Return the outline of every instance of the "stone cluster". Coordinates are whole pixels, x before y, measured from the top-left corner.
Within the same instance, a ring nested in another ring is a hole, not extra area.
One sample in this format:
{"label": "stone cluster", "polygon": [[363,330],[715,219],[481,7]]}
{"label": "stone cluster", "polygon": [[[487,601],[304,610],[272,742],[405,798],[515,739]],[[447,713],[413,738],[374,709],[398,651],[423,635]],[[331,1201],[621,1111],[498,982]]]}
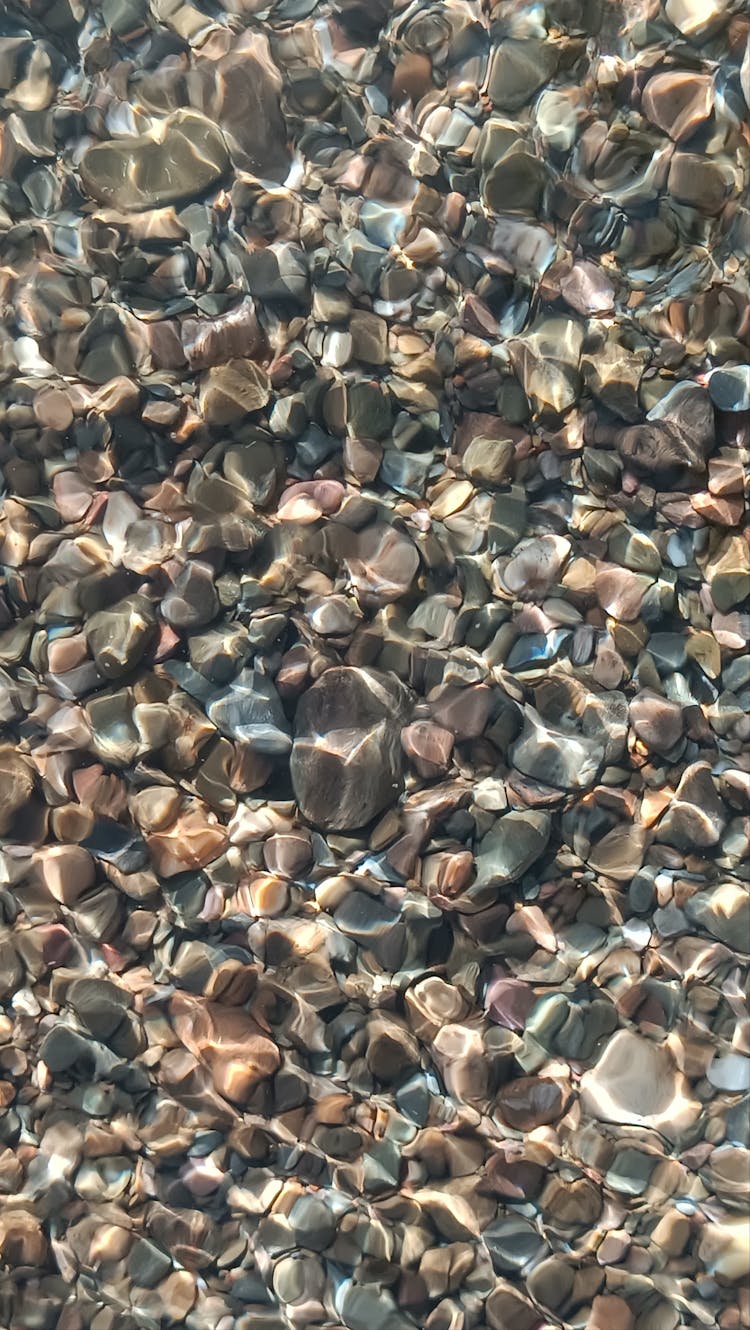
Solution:
{"label": "stone cluster", "polygon": [[739,1330],[750,1328],[750,1017],[750,534],[746,517],[750,447],[750,18],[739,0],[225,0],[7,0],[0,28],[0,1324],[18,1330]]}

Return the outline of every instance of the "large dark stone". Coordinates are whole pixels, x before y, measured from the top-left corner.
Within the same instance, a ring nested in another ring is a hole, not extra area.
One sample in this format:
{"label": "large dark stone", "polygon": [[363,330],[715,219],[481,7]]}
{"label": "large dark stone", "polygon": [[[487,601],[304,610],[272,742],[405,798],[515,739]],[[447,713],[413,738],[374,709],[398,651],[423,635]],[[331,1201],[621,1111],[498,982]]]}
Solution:
{"label": "large dark stone", "polygon": [[79,170],[84,188],[98,202],[122,210],[139,210],[163,207],[202,192],[218,182],[229,167],[229,156],[222,134],[209,119],[191,110],[178,110],[166,116],[150,133],[93,144],[83,156]]}
{"label": "large dark stone", "polygon": [[302,814],[311,822],[328,829],[343,830],[362,826],[396,799],[400,791],[402,771],[400,730],[406,718],[408,694],[396,678],[367,669],[341,667],[328,670],[299,701],[291,760],[292,783]]}

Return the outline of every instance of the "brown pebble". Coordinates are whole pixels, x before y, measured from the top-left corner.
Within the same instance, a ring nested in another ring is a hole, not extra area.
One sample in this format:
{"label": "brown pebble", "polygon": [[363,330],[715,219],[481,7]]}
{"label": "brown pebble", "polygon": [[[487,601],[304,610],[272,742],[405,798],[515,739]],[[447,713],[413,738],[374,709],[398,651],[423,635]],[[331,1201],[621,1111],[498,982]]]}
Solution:
{"label": "brown pebble", "polygon": [[421,775],[427,778],[438,776],[448,769],[454,741],[453,733],[429,722],[416,722],[401,731],[401,742],[405,753]]}
{"label": "brown pebble", "polygon": [[427,56],[417,52],[409,52],[403,56],[396,66],[393,75],[392,92],[394,99],[409,99],[415,103],[424,95],[431,85],[432,65]]}
{"label": "brown pebble", "polygon": [[70,400],[66,392],[60,389],[51,388],[42,390],[34,399],[34,414],[41,426],[63,433],[69,429],[73,422],[74,415]]}

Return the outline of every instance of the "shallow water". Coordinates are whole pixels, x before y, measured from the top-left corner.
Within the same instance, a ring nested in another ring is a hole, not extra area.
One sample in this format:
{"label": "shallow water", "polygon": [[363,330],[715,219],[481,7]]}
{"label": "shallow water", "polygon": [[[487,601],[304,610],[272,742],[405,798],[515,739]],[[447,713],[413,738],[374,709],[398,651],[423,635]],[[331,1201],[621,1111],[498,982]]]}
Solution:
{"label": "shallow water", "polygon": [[750,943],[750,555],[747,524],[750,20],[743,6],[712,0],[640,4],[238,0],[231,6],[141,0],[16,2],[0,14],[0,1192],[0,1323],[16,1330],[334,1330],[672,1330],[747,1327],[750,1048],[745,985]]}

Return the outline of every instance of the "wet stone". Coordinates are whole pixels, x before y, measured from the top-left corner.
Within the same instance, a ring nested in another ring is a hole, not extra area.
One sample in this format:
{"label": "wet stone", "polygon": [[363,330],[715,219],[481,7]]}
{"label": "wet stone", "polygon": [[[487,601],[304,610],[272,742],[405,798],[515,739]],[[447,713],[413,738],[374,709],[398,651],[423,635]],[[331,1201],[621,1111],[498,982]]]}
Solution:
{"label": "wet stone", "polygon": [[495,105],[507,111],[515,111],[525,104],[537,89],[547,82],[554,73],[557,63],[557,55],[553,44],[545,42],[509,38],[499,44],[495,54],[491,69],[488,94]]}
{"label": "wet stone", "polygon": [[565,1097],[561,1089],[555,1082],[533,1077],[520,1078],[502,1088],[498,1096],[498,1105],[502,1116],[509,1126],[521,1131],[528,1131],[556,1121],[562,1114],[565,1104]]}
{"label": "wet stone", "polygon": [[500,485],[509,472],[514,450],[512,441],[508,439],[490,439],[479,436],[471,440],[462,458],[462,468],[469,478],[480,484]]}
{"label": "wet stone", "polygon": [[719,410],[737,412],[750,410],[750,374],[748,364],[713,371],[709,381],[709,392],[712,400]]}
{"label": "wet stone", "polygon": [[128,673],[141,659],[154,637],[156,629],[156,619],[152,605],[144,596],[133,596],[106,610],[102,610],[92,616],[86,624],[86,636],[89,647],[99,670],[107,679],[118,679]]}
{"label": "wet stone", "polygon": [[625,1030],[620,1030],[611,1040],[599,1062],[583,1079],[582,1090],[585,1104],[593,1115],[607,1121],[655,1127],[674,1139],[692,1125],[699,1112],[699,1105],[686,1094],[684,1081],[667,1047],[659,1046]]}
{"label": "wet stone", "polygon": [[338,830],[362,826],[386,805],[400,786],[402,771],[399,719],[406,711],[406,692],[396,679],[370,670],[348,668],[327,671],[298,704],[290,766],[293,786],[303,815],[314,824]]}
{"label": "wet stone", "polygon": [[5,745],[0,751],[0,791],[2,795],[0,802],[0,827],[3,835],[10,835],[18,818],[28,806],[34,792],[35,776],[33,765],[22,754]]}
{"label": "wet stone", "polygon": [[684,720],[682,708],[678,704],[667,699],[644,691],[631,703],[630,712],[634,730],[637,735],[647,747],[661,753],[668,753],[680,740],[683,734]]}
{"label": "wet stone", "polygon": [[235,359],[207,371],[201,386],[201,404],[203,413],[208,423],[216,427],[222,427],[242,420],[245,416],[256,412],[266,405],[270,397],[270,387],[267,374],[259,365],[249,359]]}
{"label": "wet stone", "polygon": [[288,724],[277,692],[272,681],[253,667],[247,667],[224,689],[216,693],[207,708],[208,717],[219,730],[230,738],[240,740],[259,752],[271,755],[287,753],[291,746]]}
{"label": "wet stone", "polygon": [[165,117],[151,133],[95,144],[86,151],[80,167],[82,184],[99,201],[121,209],[159,208],[201,192],[218,181],[228,169],[229,157],[221,132],[207,119],[193,110],[179,110]]}
{"label": "wet stone", "polygon": [[494,554],[503,554],[513,549],[523,534],[526,526],[527,506],[523,491],[518,487],[512,487],[510,491],[499,495],[495,498],[491,512],[488,534],[490,552]]}
{"label": "wet stone", "polygon": [[404,751],[421,775],[425,777],[438,776],[449,768],[454,739],[450,731],[428,722],[417,722],[402,731],[401,740]]}
{"label": "wet stone", "polygon": [[193,560],[185,563],[176,575],[161,603],[161,612],[166,622],[176,629],[203,627],[213,619],[218,611],[219,606],[213,573],[209,565],[197,560]]}
{"label": "wet stone", "polygon": [[485,1230],[484,1237],[496,1273],[522,1272],[543,1250],[543,1242],[534,1225],[527,1220],[510,1216],[496,1221]]}
{"label": "wet stone", "polygon": [[153,1288],[163,1279],[173,1266],[170,1257],[145,1238],[138,1238],[131,1249],[128,1261],[128,1268],[135,1284],[145,1288]]}
{"label": "wet stone", "polygon": [[677,142],[690,138],[708,118],[713,104],[713,84],[708,76],[678,71],[670,73],[655,74],[648,82],[642,100],[643,110],[650,120]]}
{"label": "wet stone", "polygon": [[511,811],[499,819],[482,840],[477,854],[477,887],[484,888],[504,885],[521,877],[541,855],[546,847],[551,831],[551,818],[547,812],[515,812]]}
{"label": "wet stone", "polygon": [[523,731],[510,752],[514,766],[526,776],[563,789],[583,789],[593,785],[604,758],[604,746],[598,738],[555,729],[547,725],[532,709],[527,709]]}

